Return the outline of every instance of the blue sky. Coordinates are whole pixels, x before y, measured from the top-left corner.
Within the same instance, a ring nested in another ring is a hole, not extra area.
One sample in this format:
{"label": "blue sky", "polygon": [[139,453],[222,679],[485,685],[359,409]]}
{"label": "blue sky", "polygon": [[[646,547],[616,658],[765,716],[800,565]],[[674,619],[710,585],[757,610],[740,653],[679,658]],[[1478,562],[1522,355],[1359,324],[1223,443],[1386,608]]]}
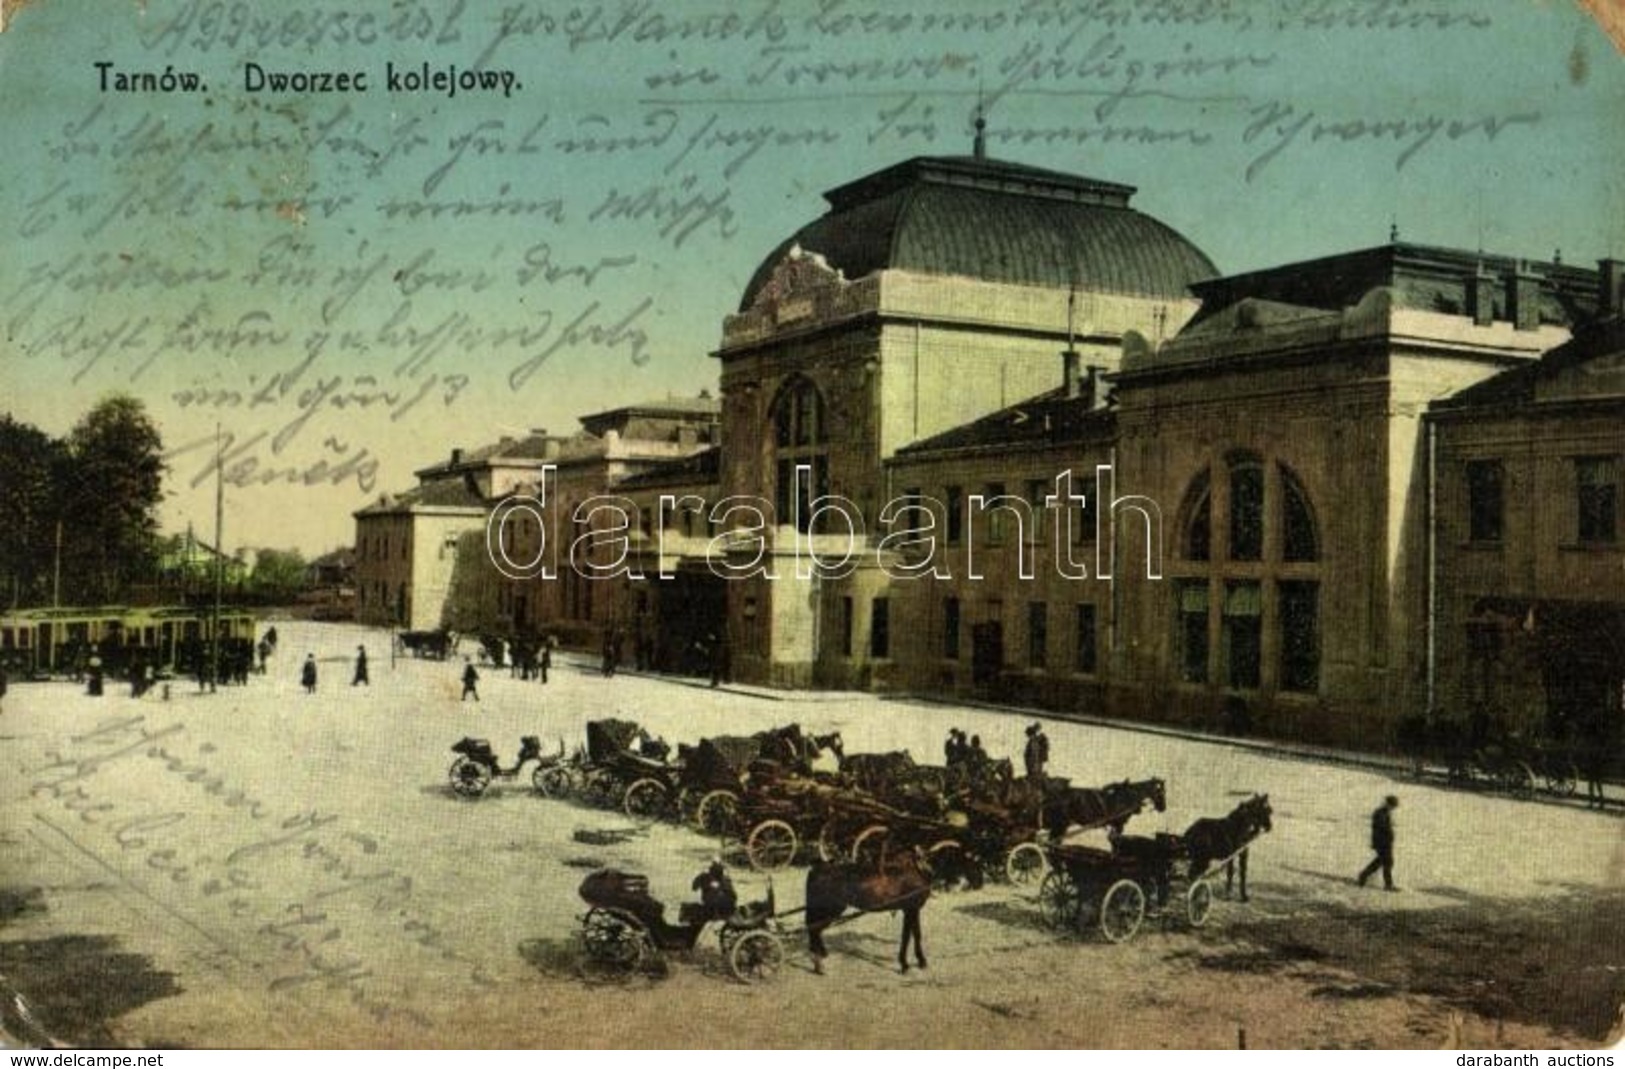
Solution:
{"label": "blue sky", "polygon": [[823,211],[822,191],[912,155],[968,153],[977,97],[988,102],[990,155],[1138,186],[1134,205],[1183,232],[1228,273],[1383,243],[1394,224],[1405,240],[1586,264],[1625,248],[1625,64],[1579,8],[1564,3],[1301,0],[898,3],[784,0],[725,3],[243,3],[36,0],[0,36],[0,197],[8,227],[0,270],[0,311],[6,326],[0,385],[12,414],[60,434],[99,395],[122,388],[145,398],[173,450],[166,525],[213,527],[209,459],[217,421],[234,437],[227,545],[297,546],[313,553],[350,539],[350,512],[448,451],[537,426],[569,431],[581,413],[713,386],[720,327],[758,263],[785,236]]}

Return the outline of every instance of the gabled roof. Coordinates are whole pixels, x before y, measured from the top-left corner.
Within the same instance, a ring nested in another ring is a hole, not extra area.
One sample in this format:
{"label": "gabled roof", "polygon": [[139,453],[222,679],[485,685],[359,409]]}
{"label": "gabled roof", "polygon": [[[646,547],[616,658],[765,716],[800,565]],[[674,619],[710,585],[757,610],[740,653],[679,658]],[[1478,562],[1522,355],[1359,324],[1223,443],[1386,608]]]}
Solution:
{"label": "gabled roof", "polygon": [[1571,339],[1535,361],[1514,367],[1429,405],[1429,413],[1444,414],[1476,412],[1493,408],[1513,408],[1547,402],[1625,400],[1625,317],[1615,316],[1579,327]]}
{"label": "gabled roof", "polygon": [[353,516],[400,514],[429,509],[465,509],[483,511],[487,502],[463,479],[443,479],[426,483],[398,494],[381,496],[379,500],[355,512]]}
{"label": "gabled roof", "polygon": [[721,447],[712,446],[680,459],[658,463],[646,469],[623,479],[615,485],[617,490],[633,490],[700,483],[716,483],[720,481]]}
{"label": "gabled roof", "polygon": [[[1334,312],[1358,305],[1367,294],[1381,287],[1391,292],[1394,307],[1461,315],[1467,314],[1470,282],[1481,270],[1501,283],[1519,269],[1541,277],[1540,322],[1568,325],[1586,319],[1595,312],[1597,296],[1596,271],[1554,262],[1520,261],[1512,257],[1394,241],[1385,245],[1196,282],[1190,287],[1203,304],[1183,330],[1182,335],[1199,330],[1208,319],[1244,300]],[[1497,319],[1509,319],[1507,287],[1499,283],[1492,291]]]}
{"label": "gabled roof", "polygon": [[932,455],[1005,448],[1014,446],[1039,447],[1055,444],[1108,440],[1115,435],[1116,415],[1111,408],[1091,408],[1087,397],[1066,398],[1063,388],[1059,388],[997,411],[973,421],[903,447],[895,455],[902,459],[924,459]]}

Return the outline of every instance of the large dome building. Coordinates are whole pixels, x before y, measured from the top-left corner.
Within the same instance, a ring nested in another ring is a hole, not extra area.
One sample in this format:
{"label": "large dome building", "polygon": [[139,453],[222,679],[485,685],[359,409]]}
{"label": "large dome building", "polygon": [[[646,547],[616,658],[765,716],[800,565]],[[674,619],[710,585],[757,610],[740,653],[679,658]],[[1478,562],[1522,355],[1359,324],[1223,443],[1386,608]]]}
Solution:
{"label": "large dome building", "polygon": [[[882,505],[906,489],[885,487],[884,462],[901,448],[1065,383],[1074,397],[1116,366],[1129,331],[1155,341],[1177,332],[1199,307],[1188,287],[1217,275],[1212,261],[1174,229],[1130,207],[1133,187],[986,158],[979,143],[974,156],[912,158],[827,192],[828,210],[777,247],[755,271],[719,347],[723,409],[721,491],[768,500],[773,579],[730,583],[734,673],[742,678],[785,685],[866,683],[869,669],[848,673],[842,651],[863,643],[877,661],[885,661],[884,573],[860,567],[839,590],[797,578],[791,559],[806,543],[810,500],[832,493],[852,502],[872,533]],[[840,633],[833,643],[819,633],[830,626]]]}

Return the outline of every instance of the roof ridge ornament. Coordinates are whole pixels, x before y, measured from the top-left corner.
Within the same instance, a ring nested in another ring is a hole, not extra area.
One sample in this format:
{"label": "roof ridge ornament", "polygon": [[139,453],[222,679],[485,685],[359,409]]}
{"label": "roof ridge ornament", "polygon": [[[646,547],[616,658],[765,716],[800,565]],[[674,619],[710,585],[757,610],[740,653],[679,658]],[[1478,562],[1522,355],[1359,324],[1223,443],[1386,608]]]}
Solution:
{"label": "roof ridge ornament", "polygon": [[973,157],[978,160],[986,159],[986,143],[985,136],[986,124],[983,92],[981,84],[979,83],[974,125],[975,133],[973,143]]}

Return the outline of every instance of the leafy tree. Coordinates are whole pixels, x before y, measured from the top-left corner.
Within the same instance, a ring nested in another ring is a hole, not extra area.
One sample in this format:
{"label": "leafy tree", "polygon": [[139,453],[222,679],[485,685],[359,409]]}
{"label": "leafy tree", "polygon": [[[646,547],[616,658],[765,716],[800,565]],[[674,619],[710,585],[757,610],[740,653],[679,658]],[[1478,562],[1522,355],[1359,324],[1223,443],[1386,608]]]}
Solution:
{"label": "leafy tree", "polygon": [[0,525],[0,582],[5,583],[0,595],[10,604],[41,603],[49,599],[55,555],[56,522],[61,515],[60,482],[69,460],[66,445],[29,424],[21,423],[7,414],[0,417],[0,456],[6,459],[0,470],[0,515],[6,519]]}
{"label": "leafy tree", "polygon": [[307,563],[301,553],[296,550],[279,550],[266,548],[259,550],[248,585],[257,595],[273,599],[291,599],[305,588]]}
{"label": "leafy tree", "polygon": [[459,536],[441,625],[461,634],[507,633],[508,624],[499,610],[500,591],[503,580],[489,558],[483,530],[467,531]]}
{"label": "leafy tree", "polygon": [[116,393],[101,400],[80,419],[67,438],[69,461],[61,487],[65,517],[64,550],[64,600],[71,589],[75,601],[117,602],[132,582],[150,577],[155,571],[159,505],[162,499],[163,451],[160,434],[140,399]]}

